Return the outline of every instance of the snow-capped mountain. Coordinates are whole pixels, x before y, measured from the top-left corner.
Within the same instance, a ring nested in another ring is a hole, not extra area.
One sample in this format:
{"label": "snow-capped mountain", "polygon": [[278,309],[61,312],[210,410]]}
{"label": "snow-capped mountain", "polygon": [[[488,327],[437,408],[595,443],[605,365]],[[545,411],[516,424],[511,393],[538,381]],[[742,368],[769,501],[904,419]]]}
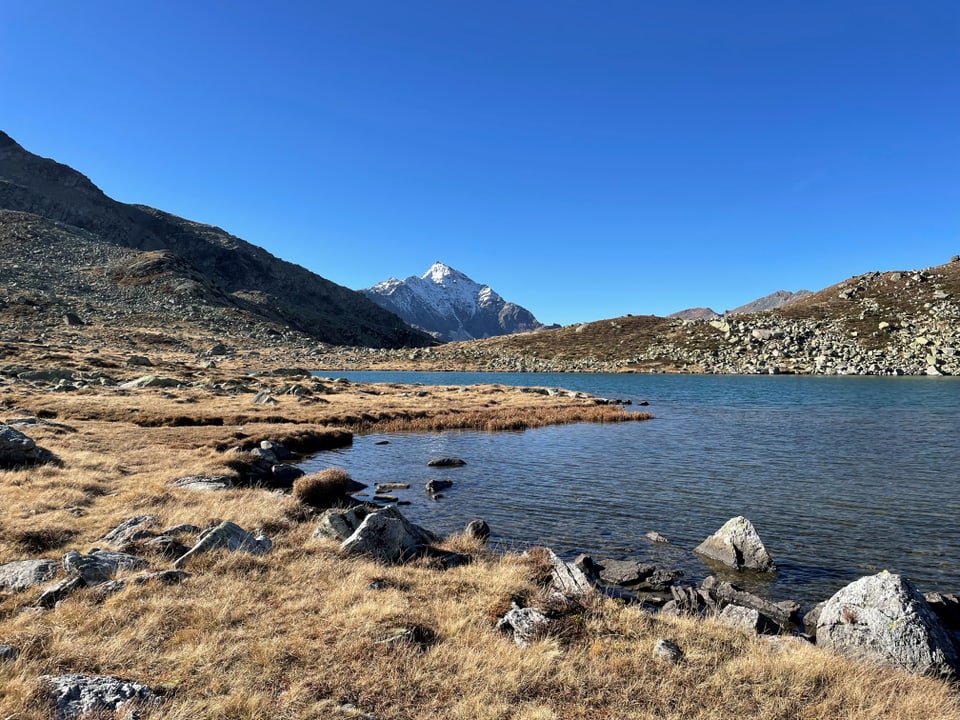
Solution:
{"label": "snow-capped mountain", "polygon": [[428,332],[441,341],[461,341],[534,330],[543,326],[529,311],[513,303],[507,302],[488,286],[477,283],[462,273],[438,261],[421,276],[411,276],[404,280],[392,278],[362,291],[372,301],[397,315],[407,323]]}

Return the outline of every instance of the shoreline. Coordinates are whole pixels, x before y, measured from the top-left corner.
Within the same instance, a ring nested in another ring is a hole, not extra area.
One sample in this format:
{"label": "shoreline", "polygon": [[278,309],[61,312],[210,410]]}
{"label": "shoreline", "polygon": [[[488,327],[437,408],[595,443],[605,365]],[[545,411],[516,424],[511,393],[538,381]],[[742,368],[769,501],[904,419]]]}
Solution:
{"label": "shoreline", "polygon": [[[0,420],[34,419],[18,427],[58,462],[0,471],[0,564],[32,558],[58,560],[70,551],[91,553],[113,529],[135,517],[156,517],[156,527],[210,527],[223,520],[262,534],[273,546],[263,554],[217,551],[191,561],[177,581],[137,580],[140,570],[120,571],[118,590],[83,587],[46,609],[35,604],[41,588],[0,592],[0,644],[17,650],[13,660],[0,660],[0,712],[26,720],[52,717],[44,677],[71,672],[95,677],[113,676],[147,686],[161,705],[143,704],[141,717],[184,719],[247,715],[310,718],[547,718],[605,716],[650,717],[656,708],[675,707],[670,717],[711,718],[718,709],[736,716],[790,717],[808,711],[820,716],[864,705],[860,688],[888,687],[897,691],[874,699],[873,712],[907,718],[960,717],[960,696],[950,684],[864,665],[786,641],[775,645],[710,620],[660,617],[600,596],[561,607],[553,604],[539,582],[542,561],[508,553],[496,556],[466,537],[450,537],[441,547],[470,558],[469,564],[444,570],[429,558],[396,567],[341,555],[336,542],[312,538],[319,515],[290,496],[256,486],[202,492],[171,484],[183,476],[241,477],[264,456],[250,454],[267,443],[309,453],[323,443],[344,443],[350,432],[472,428],[530,427],[563,421],[625,422],[645,417],[587,397],[541,394],[494,385],[445,389],[332,382],[298,374],[248,375],[232,367],[202,368],[156,362],[152,367],[115,370],[116,387],[92,371],[71,369],[71,380],[49,365],[32,369],[48,375],[0,383]],[[517,600],[546,610],[554,625],[526,648],[494,627]],[[171,561],[143,538],[117,547],[147,561],[150,572],[165,572]],[[664,663],[654,655],[664,638],[683,648],[684,661]],[[745,671],[760,685],[749,698],[734,689]],[[174,381],[145,387],[122,387],[122,383],[148,376]]]}

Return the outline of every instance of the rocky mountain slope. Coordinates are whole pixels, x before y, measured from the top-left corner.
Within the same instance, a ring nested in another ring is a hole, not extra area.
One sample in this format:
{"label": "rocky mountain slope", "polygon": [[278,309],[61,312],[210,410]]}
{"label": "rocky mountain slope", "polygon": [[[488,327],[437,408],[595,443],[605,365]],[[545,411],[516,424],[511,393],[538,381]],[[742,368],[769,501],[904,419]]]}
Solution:
{"label": "rocky mountain slope", "polygon": [[[747,303],[727,312],[726,315],[748,314],[768,310],[773,310],[798,301],[812,294],[809,290],[802,290],[795,292],[780,290]],[[698,307],[686,309],[671,314],[667,317],[685,320],[710,320],[719,318],[723,315],[709,308]]]}
{"label": "rocky mountain slope", "polygon": [[748,374],[782,374],[960,375],[960,255],[946,264],[921,270],[865,273],[777,309],[716,319],[686,320],[648,316],[628,316],[535,333],[506,336],[468,343],[455,343],[405,354],[353,356],[350,360],[355,366],[547,372],[676,372]]}
{"label": "rocky mountain slope", "polygon": [[462,273],[438,261],[420,277],[412,276],[404,280],[390,279],[363,291],[373,302],[397,315],[406,322],[429,333],[441,341],[461,341],[535,330],[544,327],[529,311],[513,303],[507,302],[488,286],[477,283]]}
{"label": "rocky mountain slope", "polygon": [[429,336],[415,330],[358,293],[338,285],[213,226],[200,224],[145,206],[120,203],[109,198],[86,177],[65,165],[30,153],[0,131],[0,311],[8,321],[29,320],[24,329],[34,330],[39,324],[71,313],[81,322],[117,328],[131,325],[169,327],[189,322],[216,331],[245,327],[257,333],[297,332],[333,344],[381,347],[425,346],[433,342]]}

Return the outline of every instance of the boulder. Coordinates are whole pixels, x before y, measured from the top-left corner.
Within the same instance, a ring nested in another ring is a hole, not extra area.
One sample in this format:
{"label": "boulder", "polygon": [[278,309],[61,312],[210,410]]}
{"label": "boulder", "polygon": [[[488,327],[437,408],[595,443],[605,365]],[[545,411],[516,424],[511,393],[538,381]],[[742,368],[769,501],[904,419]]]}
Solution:
{"label": "boulder", "polygon": [[420,553],[437,539],[432,533],[406,519],[395,506],[388,506],[368,514],[357,529],[341,544],[341,551],[348,555],[363,555],[386,563],[396,563]]}
{"label": "boulder", "polygon": [[138,586],[153,581],[163,585],[170,585],[182,583],[191,574],[180,570],[167,570],[149,573],[109,581],[97,586],[96,591],[101,598],[113,593],[121,591],[130,586]]}
{"label": "boulder", "polygon": [[19,592],[44,583],[54,578],[60,572],[60,563],[54,560],[42,559],[32,559],[11,562],[0,566],[0,591],[9,592]]}
{"label": "boulder", "polygon": [[32,439],[23,433],[7,424],[0,422],[0,469],[11,469],[35,465],[55,460],[54,456],[48,451],[38,447]]}
{"label": "boulder", "polygon": [[641,564],[632,560],[621,560],[601,559],[597,564],[600,579],[606,583],[624,586],[636,585],[655,572],[657,568],[653,565]]}
{"label": "boulder", "polygon": [[456,457],[445,457],[439,458],[432,459],[427,463],[428,467],[440,468],[453,467],[460,467],[465,465],[466,463],[463,459]]}
{"label": "boulder", "polygon": [[148,530],[158,524],[159,518],[153,515],[142,515],[130,518],[114,528],[100,539],[115,547],[121,547],[137,540],[154,537],[154,533]]}
{"label": "boulder", "polygon": [[313,534],[314,538],[326,537],[342,542],[351,536],[360,526],[369,513],[368,509],[362,506],[350,508],[334,508],[326,510],[320,517],[318,525]]}
{"label": "boulder", "polygon": [[679,663],[683,657],[683,653],[680,647],[674,642],[663,638],[659,638],[654,646],[653,657],[657,660],[663,662],[668,662],[674,664]]}
{"label": "boulder", "polygon": [[69,575],[81,578],[84,586],[94,586],[109,580],[120,570],[137,570],[145,568],[148,564],[144,559],[125,553],[102,550],[95,550],[88,554],[83,554],[76,551],[70,551],[62,559],[63,566]]}
{"label": "boulder", "polygon": [[907,580],[899,575],[884,571],[878,574],[861,578],[841,589],[825,603],[816,626],[817,645],[850,656],[878,661],[917,674],[936,676],[955,675],[959,666],[957,652],[949,632],[916,588]]}
{"label": "boulder", "polygon": [[954,631],[960,631],[960,598],[952,594],[944,594],[937,592],[929,592],[924,595],[925,599],[935,613],[949,630]]}
{"label": "boulder", "polygon": [[751,593],[729,582],[721,582],[712,576],[708,576],[701,584],[701,590],[709,594],[710,598],[720,607],[732,605],[755,610],[771,624],[787,630],[798,623],[799,604],[789,601],[774,603]]}
{"label": "boulder", "polygon": [[752,634],[770,634],[779,632],[779,627],[770,621],[762,614],[758,610],[737,605],[728,605],[716,616],[719,622],[730,627]]}
{"label": "boulder", "polygon": [[470,538],[485,542],[489,539],[491,532],[488,524],[483,519],[476,519],[469,522],[466,526],[464,531],[464,535]]}
{"label": "boulder", "polygon": [[71,576],[61,580],[43,591],[37,600],[37,605],[41,607],[49,608],[54,606],[73,592],[78,589],[84,587],[84,582],[82,578],[78,576]]}
{"label": "boulder", "polygon": [[120,384],[119,388],[126,389],[149,388],[173,388],[178,387],[181,383],[177,380],[169,378],[165,378],[154,375],[147,375]]}
{"label": "boulder", "polygon": [[70,674],[61,676],[41,676],[40,681],[47,689],[54,706],[56,720],[74,720],[85,717],[100,716],[105,712],[113,714],[128,706],[156,703],[158,699],[153,691],[148,687],[139,683],[120,680],[110,676],[87,676],[79,674]]}
{"label": "boulder", "polygon": [[532,642],[543,637],[550,623],[549,618],[540,611],[529,607],[521,608],[514,603],[512,607],[497,623],[496,628],[502,632],[508,632],[512,634],[515,643],[522,647],[526,647]]}
{"label": "boulder", "polygon": [[551,550],[547,549],[548,556],[551,564],[550,575],[550,586],[554,592],[566,598],[579,598],[594,592],[594,578],[575,564],[565,562]]}
{"label": "boulder", "polygon": [[658,532],[654,531],[650,531],[645,534],[645,537],[649,540],[654,543],[661,544],[669,544],[669,539],[663,535]]}
{"label": "boulder", "polygon": [[188,476],[176,479],[170,483],[171,487],[200,491],[215,491],[229,489],[232,485],[232,478],[225,476],[219,476],[198,475],[194,476]]}
{"label": "boulder", "polygon": [[0,644],[0,663],[5,662],[12,662],[16,660],[19,655],[19,650],[12,646],[4,644]]}
{"label": "boulder", "polygon": [[448,480],[441,480],[436,479],[428,481],[425,485],[426,492],[432,495],[447,489],[453,486],[453,482]]}
{"label": "boulder", "polygon": [[294,481],[306,474],[303,470],[295,466],[287,464],[274,464],[271,469],[271,477],[270,486],[278,488],[289,488],[293,486]]}
{"label": "boulder", "polygon": [[715,533],[702,542],[694,551],[700,554],[723,563],[738,570],[747,569],[759,571],[771,571],[775,569],[774,562],[761,541],[752,523],[743,516],[738,516],[728,521]]}
{"label": "boulder", "polygon": [[216,549],[225,549],[231,552],[242,551],[256,555],[264,554],[272,548],[272,542],[264,535],[252,535],[233,522],[224,522],[201,535],[197,542],[192,548],[173,563],[176,569],[181,569],[190,559],[199,554]]}

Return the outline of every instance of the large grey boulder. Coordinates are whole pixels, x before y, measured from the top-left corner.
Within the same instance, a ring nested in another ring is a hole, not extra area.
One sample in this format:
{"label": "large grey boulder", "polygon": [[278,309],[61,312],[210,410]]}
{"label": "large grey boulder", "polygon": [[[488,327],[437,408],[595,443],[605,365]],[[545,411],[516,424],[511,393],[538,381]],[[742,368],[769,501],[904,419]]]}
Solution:
{"label": "large grey boulder", "polygon": [[828,600],[821,611],[816,627],[816,639],[819,646],[850,656],[882,662],[918,674],[937,676],[954,675],[960,669],[957,652],[950,634],[920,593],[909,581],[899,575],[884,571],[876,575],[864,577],[844,587]]}
{"label": "large grey boulder", "polygon": [[11,562],[0,566],[0,591],[11,592],[19,592],[44,583],[54,578],[60,570],[60,565],[56,560],[38,559],[31,559]]}
{"label": "large grey boulder", "polygon": [[774,563],[751,522],[743,516],[738,516],[728,521],[715,533],[702,542],[694,551],[699,554],[718,561],[738,570],[747,569],[759,571],[771,571],[775,569]]}
{"label": "large grey boulder", "polygon": [[341,544],[341,552],[351,555],[364,555],[383,562],[395,563],[420,553],[437,539],[433,534],[423,528],[408,521],[395,506],[388,506],[367,515],[357,530]]}
{"label": "large grey boulder", "polygon": [[139,683],[119,680],[109,676],[87,676],[79,674],[69,674],[61,676],[41,676],[40,680],[47,688],[55,707],[55,717],[59,720],[73,720],[105,712],[115,713],[124,707],[155,703],[158,699],[150,688]]}
{"label": "large grey boulder", "polygon": [[264,554],[272,548],[272,542],[264,535],[253,535],[234,523],[228,521],[222,523],[201,535],[196,544],[174,562],[174,568],[181,569],[193,556],[217,549],[225,549],[231,552],[242,551],[256,555]]}

